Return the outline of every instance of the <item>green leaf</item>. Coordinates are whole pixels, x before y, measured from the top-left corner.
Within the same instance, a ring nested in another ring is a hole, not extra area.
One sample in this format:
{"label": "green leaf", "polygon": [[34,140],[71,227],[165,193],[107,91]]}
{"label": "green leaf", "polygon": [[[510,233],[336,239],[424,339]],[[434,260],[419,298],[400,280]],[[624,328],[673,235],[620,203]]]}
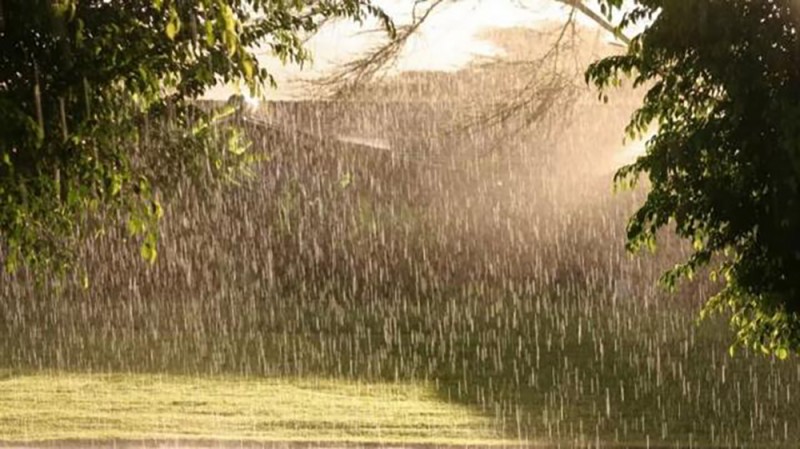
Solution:
{"label": "green leaf", "polygon": [[171,40],[175,40],[174,39],[178,32],[178,26],[176,22],[170,22],[167,24],[166,29],[166,33],[167,37]]}
{"label": "green leaf", "polygon": [[140,249],[140,253],[143,259],[151,264],[155,263],[157,256],[157,243],[158,237],[155,232],[151,232],[147,234],[147,235]]}
{"label": "green leaf", "polygon": [[244,73],[245,79],[249,81],[253,79],[254,73],[254,65],[247,57],[243,57],[241,61],[242,69]]}
{"label": "green leaf", "polygon": [[206,43],[209,47],[213,47],[216,43],[216,35],[214,31],[214,23],[210,20],[206,20],[205,25],[205,29],[206,33],[205,37],[206,39]]}
{"label": "green leaf", "polygon": [[351,185],[353,181],[353,177],[351,173],[347,172],[340,178],[339,183],[340,188],[345,189],[346,189]]}
{"label": "green leaf", "polygon": [[226,149],[229,153],[236,155],[242,155],[245,151],[245,147],[241,143],[241,139],[239,133],[232,129],[228,134]]}
{"label": "green leaf", "polygon": [[180,30],[181,26],[180,20],[176,10],[172,9],[170,12],[170,16],[165,31],[167,36],[170,40],[174,40]]}
{"label": "green leaf", "polygon": [[237,51],[238,47],[237,38],[235,33],[231,33],[226,31],[224,35],[224,40],[226,45],[227,51],[228,56],[231,57],[235,55]]}
{"label": "green leaf", "polygon": [[127,224],[128,231],[130,236],[134,236],[142,234],[146,228],[145,224],[139,217],[133,216],[128,219]]}
{"label": "green leaf", "polygon": [[150,264],[154,264],[157,258],[157,251],[154,246],[147,243],[143,243],[140,249],[140,254],[142,258]]}
{"label": "green leaf", "polygon": [[236,30],[236,25],[237,21],[231,7],[224,4],[220,12],[224,26],[223,39],[227,49],[228,56],[231,57],[236,54],[238,47],[238,34]]}
{"label": "green leaf", "polygon": [[155,218],[156,220],[160,220],[163,216],[164,213],[161,204],[157,201],[153,201],[151,204],[151,211],[150,209],[151,216]]}
{"label": "green leaf", "polygon": [[110,192],[109,192],[112,197],[117,196],[120,192],[122,188],[123,182],[122,177],[118,174],[112,175]]}

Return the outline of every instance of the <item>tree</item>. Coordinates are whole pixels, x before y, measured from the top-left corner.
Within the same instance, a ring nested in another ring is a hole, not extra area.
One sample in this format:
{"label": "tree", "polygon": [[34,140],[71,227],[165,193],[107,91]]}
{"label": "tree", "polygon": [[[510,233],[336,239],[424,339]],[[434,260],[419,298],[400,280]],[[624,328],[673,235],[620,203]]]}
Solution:
{"label": "tree", "polygon": [[275,81],[258,63],[253,51],[262,44],[285,62],[304,62],[310,57],[303,47],[303,38],[329,19],[347,18],[359,21],[374,15],[392,32],[391,20],[368,0],[325,0],[303,1],[257,0],[0,0],[0,256],[10,271],[22,264],[60,271],[70,266],[73,245],[86,233],[101,231],[108,224],[124,217],[132,234],[142,239],[142,257],[152,261],[156,256],[161,196],[166,195],[185,177],[214,183],[229,178],[252,159],[239,132],[233,126],[217,127],[214,123],[230,111],[212,111],[194,102],[207,88],[219,82],[243,82],[254,95]]}
{"label": "tree", "polygon": [[[800,349],[800,267],[800,39],[800,4],[795,0],[754,1],[750,0],[596,0],[553,0],[566,5],[614,34],[628,48],[625,54],[602,59],[589,67],[585,79],[601,89],[600,98],[607,98],[609,88],[621,85],[624,77],[633,78],[633,86],[647,88],[647,94],[626,131],[631,138],[642,138],[651,126],[657,128],[643,157],[618,171],[615,180],[620,186],[633,186],[641,176],[649,177],[649,196],[629,222],[627,247],[632,251],[655,246],[657,231],[671,225],[679,237],[692,241],[694,250],[687,260],[665,274],[662,281],[672,289],[681,278],[692,278],[702,267],[723,284],[720,292],[708,300],[702,315],[729,309],[737,344],[784,358]],[[460,0],[421,0],[414,3],[424,11],[413,15],[412,25],[398,29],[398,37],[326,80],[344,93],[367,81],[396,56],[400,47],[434,9]],[[501,112],[516,110],[515,105],[536,102],[536,91],[522,92]],[[558,51],[534,62],[536,67],[546,66]],[[644,30],[631,40],[624,34],[636,28]]]}
{"label": "tree", "polygon": [[[621,16],[621,26],[645,25],[644,31],[632,40],[625,55],[608,57],[590,66],[586,79],[603,90],[620,83],[623,76],[631,77],[634,85],[649,89],[626,130],[630,136],[642,136],[651,125],[658,129],[646,145],[646,154],[617,173],[616,181],[630,186],[643,174],[650,180],[648,197],[631,219],[628,227],[629,249],[634,250],[654,244],[658,230],[672,224],[678,235],[694,243],[690,258],[663,276],[669,286],[681,278],[689,278],[707,265],[712,277],[722,279],[723,289],[706,303],[704,314],[729,308],[739,344],[786,358],[791,351],[800,351],[800,140],[800,69],[799,4],[792,0],[757,1],[747,0],[639,0]],[[619,14],[622,0],[601,0],[607,15]]]}

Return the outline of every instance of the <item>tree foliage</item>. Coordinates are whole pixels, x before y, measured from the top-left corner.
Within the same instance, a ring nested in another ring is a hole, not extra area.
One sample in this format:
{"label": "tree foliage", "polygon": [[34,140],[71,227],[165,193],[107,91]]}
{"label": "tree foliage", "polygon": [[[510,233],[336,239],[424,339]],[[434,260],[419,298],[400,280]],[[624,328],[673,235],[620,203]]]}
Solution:
{"label": "tree foliage", "polygon": [[152,261],[156,256],[157,224],[162,212],[158,200],[187,175],[213,182],[229,178],[253,157],[246,152],[246,143],[234,127],[214,127],[222,113],[199,107],[195,101],[208,88],[220,82],[244,82],[254,95],[274,82],[269,72],[260,66],[253,51],[264,46],[283,61],[301,63],[309,58],[302,39],[329,19],[347,18],[359,21],[375,15],[391,30],[389,18],[367,0],[0,0],[0,255],[8,269],[33,264],[60,271],[69,265],[75,241],[90,230],[95,232],[119,218],[127,221],[130,232],[142,239],[142,257]]}
{"label": "tree foliage", "polygon": [[[646,25],[645,30],[633,39],[626,54],[606,58],[590,66],[586,79],[603,89],[616,85],[624,75],[633,78],[633,84],[648,89],[642,105],[634,114],[627,131],[632,136],[643,135],[649,127],[657,127],[657,132],[646,144],[646,154],[617,173],[617,181],[624,184],[634,183],[641,174],[649,177],[649,192],[645,202],[631,219],[628,227],[629,247],[633,250],[654,243],[657,231],[671,223],[679,235],[694,242],[694,250],[688,260],[666,274],[664,280],[671,285],[680,278],[691,277],[702,267],[708,266],[712,276],[724,280],[723,290],[707,303],[706,312],[729,308],[738,343],[784,358],[792,351],[800,350],[800,150],[800,38],[798,34],[799,4],[792,0],[639,0],[621,16],[621,28],[634,24]],[[622,0],[600,0],[606,15],[619,14]]]}

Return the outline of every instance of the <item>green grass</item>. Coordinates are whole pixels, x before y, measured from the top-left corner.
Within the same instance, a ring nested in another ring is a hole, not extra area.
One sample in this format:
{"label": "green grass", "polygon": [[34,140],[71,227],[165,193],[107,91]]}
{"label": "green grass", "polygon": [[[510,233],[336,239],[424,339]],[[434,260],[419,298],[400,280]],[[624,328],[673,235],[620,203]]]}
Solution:
{"label": "green grass", "polygon": [[506,444],[492,419],[462,405],[443,402],[430,385],[419,383],[363,383],[329,380],[274,378],[206,377],[118,374],[59,374],[13,375],[0,380],[0,441],[26,443],[53,440],[148,440],[171,439],[233,441],[306,441],[447,444]]}

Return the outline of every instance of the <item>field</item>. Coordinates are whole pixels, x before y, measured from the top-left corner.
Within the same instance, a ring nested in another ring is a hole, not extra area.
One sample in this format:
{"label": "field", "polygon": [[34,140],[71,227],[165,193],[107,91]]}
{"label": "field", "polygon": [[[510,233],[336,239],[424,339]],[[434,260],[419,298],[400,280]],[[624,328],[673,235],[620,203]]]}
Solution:
{"label": "field", "polygon": [[368,384],[340,381],[301,379],[270,379],[118,374],[58,374],[9,375],[0,381],[0,441],[28,444],[67,440],[79,441],[200,440],[243,442],[303,442],[362,443],[366,442],[430,444],[491,445],[507,443],[494,427],[492,420],[465,406],[443,402],[432,387],[421,384],[396,383]]}

